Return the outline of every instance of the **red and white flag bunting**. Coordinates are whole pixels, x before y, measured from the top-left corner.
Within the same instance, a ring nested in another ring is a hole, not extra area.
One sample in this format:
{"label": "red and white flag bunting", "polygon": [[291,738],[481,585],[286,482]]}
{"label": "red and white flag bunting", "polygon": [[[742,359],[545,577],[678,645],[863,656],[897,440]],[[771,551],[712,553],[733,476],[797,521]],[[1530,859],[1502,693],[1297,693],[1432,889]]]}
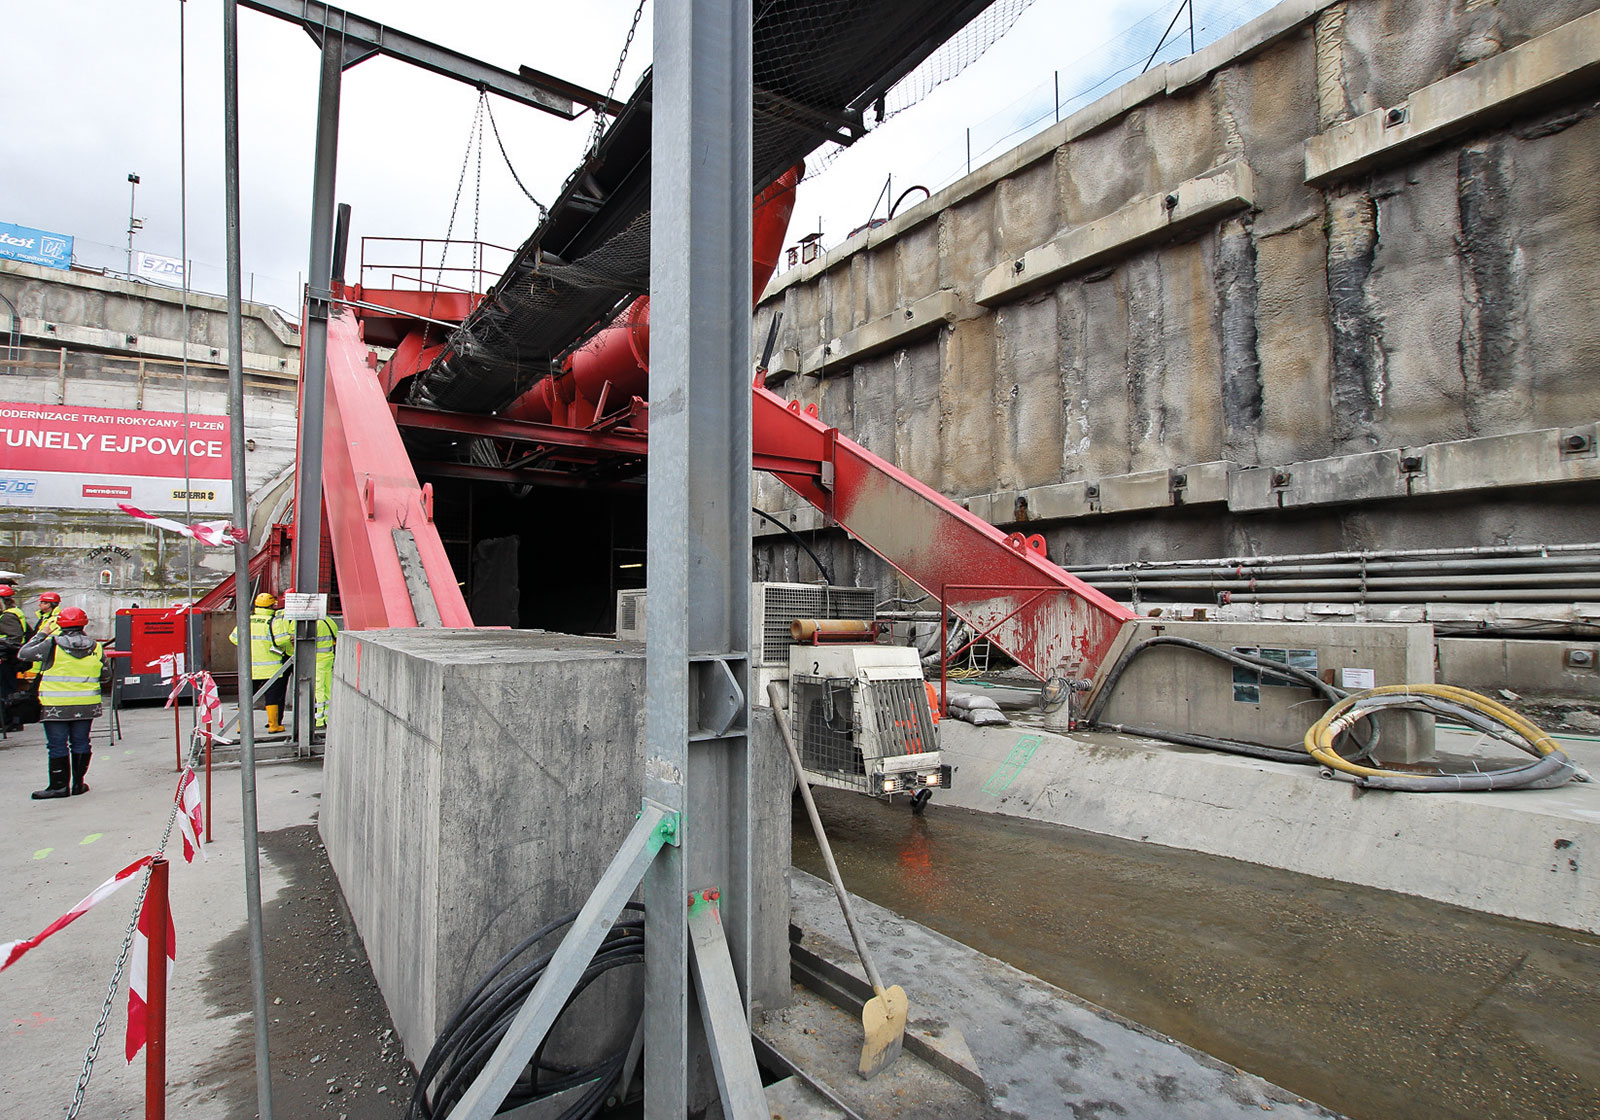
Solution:
{"label": "red and white flag bunting", "polygon": [[154,856],[146,855],[127,866],[99,886],[70,910],[47,926],[38,935],[25,940],[0,943],[0,971],[4,970],[52,935],[69,925],[111,895],[149,865]]}
{"label": "red and white flag bunting", "polygon": [[217,713],[222,709],[217,685],[209,672],[201,671],[195,673],[174,675],[172,688],[165,708],[173,708],[185,687],[193,686],[199,711],[199,726],[202,734],[210,737]]}
{"label": "red and white flag bunting", "polygon": [[193,538],[208,546],[223,546],[247,539],[245,532],[226,521],[210,521],[188,525],[152,514],[127,504],[119,503],[119,508],[126,514],[148,522],[157,527]]}
{"label": "red and white flag bunting", "polygon": [[147,1040],[146,998],[149,990],[148,960],[149,954],[148,936],[154,922],[164,917],[166,924],[166,981],[170,984],[175,960],[175,933],[169,904],[164,915],[154,914],[154,899],[147,895],[141,908],[131,949],[127,1031],[125,1049],[125,1058],[130,1064]]}
{"label": "red and white flag bunting", "polygon": [[177,794],[178,810],[176,819],[183,844],[185,862],[192,862],[197,851],[203,860],[208,860],[201,837],[204,832],[204,824],[201,794],[195,772],[187,767],[179,781]]}

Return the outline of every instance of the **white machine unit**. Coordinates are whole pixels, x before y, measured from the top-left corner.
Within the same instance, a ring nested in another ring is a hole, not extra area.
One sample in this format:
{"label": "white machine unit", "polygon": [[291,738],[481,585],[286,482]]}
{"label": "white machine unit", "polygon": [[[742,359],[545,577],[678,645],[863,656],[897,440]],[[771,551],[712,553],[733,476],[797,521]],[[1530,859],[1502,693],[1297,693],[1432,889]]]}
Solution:
{"label": "white machine unit", "polygon": [[616,633],[619,640],[644,641],[646,637],[646,589],[627,589],[617,591]]}
{"label": "white machine unit", "polygon": [[801,763],[811,783],[852,790],[890,799],[899,794],[911,794],[913,811],[920,812],[933,789],[950,786],[951,768],[942,764],[920,661],[915,648],[866,644],[794,645],[788,648],[790,690],[789,717]]}

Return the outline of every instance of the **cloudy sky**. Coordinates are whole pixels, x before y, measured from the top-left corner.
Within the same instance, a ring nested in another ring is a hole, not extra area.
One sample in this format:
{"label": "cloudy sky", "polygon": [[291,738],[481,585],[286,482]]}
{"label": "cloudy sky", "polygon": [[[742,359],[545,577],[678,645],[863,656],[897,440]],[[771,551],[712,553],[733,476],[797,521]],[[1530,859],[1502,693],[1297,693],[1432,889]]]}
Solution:
{"label": "cloudy sky", "polygon": [[[187,61],[188,249],[196,289],[223,291],[221,3],[217,0],[20,0],[6,6],[7,59],[0,80],[7,125],[0,133],[0,220],[72,235],[80,263],[123,268],[129,211],[129,171],[141,175],[135,211],[146,223],[134,247],[175,257],[180,256],[180,56]],[[1136,75],[1179,5],[1177,0],[1036,0],[984,57],[836,159],[802,186],[792,231],[822,228],[829,246],[869,219],[889,176],[895,193],[917,182],[937,190],[965,172],[968,128],[974,168],[1052,121],[1056,72],[1066,112]],[[377,57],[345,73],[337,197],[353,206],[352,264],[365,236],[445,236],[463,166],[478,96],[473,88]],[[245,283],[260,300],[291,308],[307,256],[318,51],[303,31],[276,18],[240,10],[242,233]],[[609,83],[638,0],[515,3],[505,0],[350,0],[351,10],[510,70],[522,63],[603,92]],[[594,122],[587,114],[572,122],[499,101],[492,107],[507,151],[525,185],[542,201],[550,202],[585,147]],[[469,163],[455,220],[454,237],[470,237],[476,215],[479,239],[514,248],[534,230],[538,212],[515,185],[489,135],[479,189],[475,155]],[[1201,46],[1271,6],[1270,0],[1195,0],[1197,41]],[[649,62],[653,5],[649,1],[617,88],[624,98]],[[1160,58],[1188,52],[1188,16]],[[188,48],[179,56],[180,14]]]}

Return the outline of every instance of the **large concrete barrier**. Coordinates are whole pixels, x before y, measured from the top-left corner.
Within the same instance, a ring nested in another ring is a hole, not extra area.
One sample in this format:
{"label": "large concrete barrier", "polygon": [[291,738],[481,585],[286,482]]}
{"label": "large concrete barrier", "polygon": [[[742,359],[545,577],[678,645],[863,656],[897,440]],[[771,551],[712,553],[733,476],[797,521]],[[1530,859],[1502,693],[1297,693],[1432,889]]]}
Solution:
{"label": "large concrete barrier", "polygon": [[[582,905],[635,819],[642,792],[644,655],[638,644],[529,631],[406,629],[340,635],[319,829],[408,1057],[419,1065],[458,1003],[503,953],[544,923]],[[751,968],[753,1000],[770,1007],[786,1004],[790,784],[781,750],[766,736],[751,737],[758,826],[752,856],[758,893],[758,927]],[[560,1039],[574,1060],[626,1045],[639,1006],[641,969],[628,969],[611,976],[569,1014]]]}

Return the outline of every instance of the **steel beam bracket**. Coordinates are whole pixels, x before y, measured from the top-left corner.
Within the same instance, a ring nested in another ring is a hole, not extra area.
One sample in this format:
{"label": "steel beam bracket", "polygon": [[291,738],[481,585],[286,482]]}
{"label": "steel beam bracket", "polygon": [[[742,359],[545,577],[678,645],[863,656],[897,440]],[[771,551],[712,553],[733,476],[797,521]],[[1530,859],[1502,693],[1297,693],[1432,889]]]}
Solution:
{"label": "steel beam bracket", "polygon": [[652,854],[659,852],[662,847],[669,846],[676,847],[681,846],[681,814],[652,799],[644,798],[640,812],[636,814],[636,820],[643,818],[647,813],[660,815],[647,844]]}
{"label": "steel beam bracket", "polygon": [[690,725],[693,729],[689,737],[693,741],[722,738],[733,732],[744,731],[745,694],[739,680],[747,673],[747,659],[743,657],[696,656],[690,658]]}

